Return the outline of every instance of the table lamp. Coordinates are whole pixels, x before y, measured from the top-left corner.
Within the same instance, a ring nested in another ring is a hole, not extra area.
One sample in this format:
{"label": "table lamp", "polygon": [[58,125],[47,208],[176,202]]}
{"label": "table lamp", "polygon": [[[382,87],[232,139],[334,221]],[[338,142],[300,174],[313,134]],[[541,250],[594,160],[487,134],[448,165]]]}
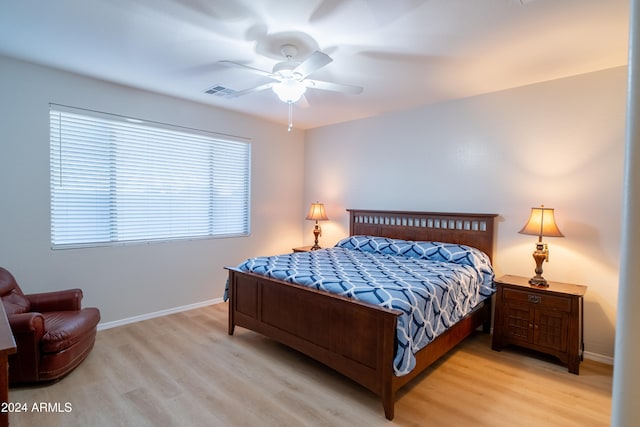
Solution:
{"label": "table lamp", "polygon": [[549,287],[548,282],[542,275],[543,271],[542,266],[543,261],[549,261],[549,253],[547,244],[542,242],[542,237],[564,237],[555,223],[554,212],[554,208],[546,208],[542,205],[538,207],[531,208],[531,213],[528,221],[524,227],[518,232],[522,234],[533,235],[538,235],[538,241],[536,245],[536,249],[533,253],[533,257],[536,263],[535,274],[529,281],[530,285],[537,287]]}
{"label": "table lamp", "polygon": [[310,250],[315,250],[320,249],[318,238],[321,233],[321,229],[317,221],[324,220],[328,220],[328,217],[326,215],[323,203],[316,202],[312,203],[309,211],[306,217],[307,220],[315,220],[315,226],[313,232],[315,239],[314,244]]}

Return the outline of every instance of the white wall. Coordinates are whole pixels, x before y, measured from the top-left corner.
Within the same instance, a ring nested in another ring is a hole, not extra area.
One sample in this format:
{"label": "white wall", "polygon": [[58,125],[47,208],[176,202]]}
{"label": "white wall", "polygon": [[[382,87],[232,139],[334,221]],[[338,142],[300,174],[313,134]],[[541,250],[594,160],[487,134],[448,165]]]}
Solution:
{"label": "white wall", "polygon": [[[307,131],[288,134],[285,126],[179,99],[154,94],[0,57],[0,264],[13,272],[28,293],[76,286],[84,288],[86,304],[100,307],[106,323],[222,297],[225,275],[223,265],[233,265],[250,256],[290,251],[291,246],[312,243],[311,222],[302,219],[310,201],[324,201],[330,221],[323,223],[322,246],[329,246],[348,233],[346,208],[365,208],[492,212],[499,213],[495,262],[497,273],[532,275],[535,237],[517,234],[532,207],[541,203],[555,208],[558,223],[566,238],[549,238],[551,261],[543,266],[548,279],[589,285],[585,306],[585,342],[588,355],[612,357],[618,280],[626,78],[624,67]],[[48,102],[81,107],[251,138],[253,150],[252,181],[252,236],[245,238],[200,240],[58,251],[49,248]]]}
{"label": "white wall", "polygon": [[[626,66],[416,109],[307,131],[305,137],[305,195],[307,201],[316,200],[324,201],[330,221],[323,224],[323,245],[328,246],[349,233],[345,208],[369,208],[431,211],[498,213],[495,264],[497,274],[533,275],[535,237],[517,234],[528,218],[531,207],[542,204],[556,209],[556,220],[566,238],[549,238],[550,262],[543,265],[546,279],[582,284],[589,286],[585,301],[585,347],[588,356],[609,360],[613,355],[620,252],[620,231],[624,145]],[[304,238],[307,244],[312,240],[311,226],[306,224]]]}
{"label": "white wall", "polygon": [[[222,298],[226,274],[222,266],[237,264],[249,256],[289,251],[291,247],[301,245],[304,211],[302,174],[304,146],[302,132],[287,133],[285,126],[183,100],[176,99],[0,57],[0,261],[0,265],[12,271],[26,293],[81,286],[85,295],[84,304],[98,306],[102,312],[102,322],[113,322],[173,308]],[[50,102],[252,138],[252,233],[249,237],[143,244],[54,251],[50,249],[49,218],[49,141],[48,106]]]}

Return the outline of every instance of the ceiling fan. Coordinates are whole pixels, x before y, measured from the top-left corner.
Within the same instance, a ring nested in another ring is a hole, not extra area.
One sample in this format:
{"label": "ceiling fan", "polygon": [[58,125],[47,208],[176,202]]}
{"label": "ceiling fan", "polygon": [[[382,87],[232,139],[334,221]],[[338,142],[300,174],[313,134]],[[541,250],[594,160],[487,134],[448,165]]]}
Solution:
{"label": "ceiling fan", "polygon": [[274,65],[273,70],[269,72],[231,61],[218,61],[222,64],[242,69],[274,80],[274,81],[254,87],[232,93],[226,96],[232,98],[269,89],[273,90],[280,100],[289,104],[289,132],[292,128],[292,104],[300,100],[308,88],[332,91],[350,94],[362,94],[363,88],[359,86],[335,83],[306,78],[312,73],[332,62],[332,58],[320,51],[314,51],[308,58],[301,62],[296,60],[298,49],[294,44],[282,44],[280,50],[285,60]]}

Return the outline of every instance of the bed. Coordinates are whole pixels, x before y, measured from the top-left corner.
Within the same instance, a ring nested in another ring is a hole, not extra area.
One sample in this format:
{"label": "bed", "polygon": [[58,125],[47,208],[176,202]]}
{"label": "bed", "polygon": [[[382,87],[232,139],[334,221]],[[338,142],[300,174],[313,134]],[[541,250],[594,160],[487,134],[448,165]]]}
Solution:
{"label": "bed", "polygon": [[[384,307],[355,299],[348,293],[336,294],[328,292],[322,287],[307,286],[291,283],[290,279],[270,277],[243,269],[248,260],[240,266],[228,268],[229,325],[228,332],[232,335],[236,326],[244,327],[272,338],[317,360],[367,388],[381,398],[386,419],[394,419],[395,392],[414,378],[480,326],[488,333],[491,319],[491,302],[490,293],[481,298],[454,324],[446,325],[446,330],[429,339],[427,345],[403,359],[407,364],[399,363],[398,350],[403,341],[399,334],[399,327],[406,313],[399,309]],[[323,251],[334,257],[346,248],[363,239],[385,238],[413,242],[443,242],[477,248],[491,262],[494,242],[494,214],[413,212],[349,209],[350,221],[350,238],[343,239],[336,249]],[[315,261],[321,254],[303,254],[294,254],[304,260],[312,256]]]}

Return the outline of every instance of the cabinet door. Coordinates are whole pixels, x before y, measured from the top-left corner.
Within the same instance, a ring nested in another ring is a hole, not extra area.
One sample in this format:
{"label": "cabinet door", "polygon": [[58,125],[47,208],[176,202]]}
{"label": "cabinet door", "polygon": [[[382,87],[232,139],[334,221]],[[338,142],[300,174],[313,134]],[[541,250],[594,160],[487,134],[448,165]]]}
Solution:
{"label": "cabinet door", "polygon": [[507,341],[517,344],[525,344],[533,342],[533,332],[534,310],[525,305],[508,303],[504,303],[504,335]]}
{"label": "cabinet door", "polygon": [[567,348],[569,324],[569,313],[553,311],[541,309],[536,309],[534,319],[534,329],[533,344],[562,352],[566,352]]}

